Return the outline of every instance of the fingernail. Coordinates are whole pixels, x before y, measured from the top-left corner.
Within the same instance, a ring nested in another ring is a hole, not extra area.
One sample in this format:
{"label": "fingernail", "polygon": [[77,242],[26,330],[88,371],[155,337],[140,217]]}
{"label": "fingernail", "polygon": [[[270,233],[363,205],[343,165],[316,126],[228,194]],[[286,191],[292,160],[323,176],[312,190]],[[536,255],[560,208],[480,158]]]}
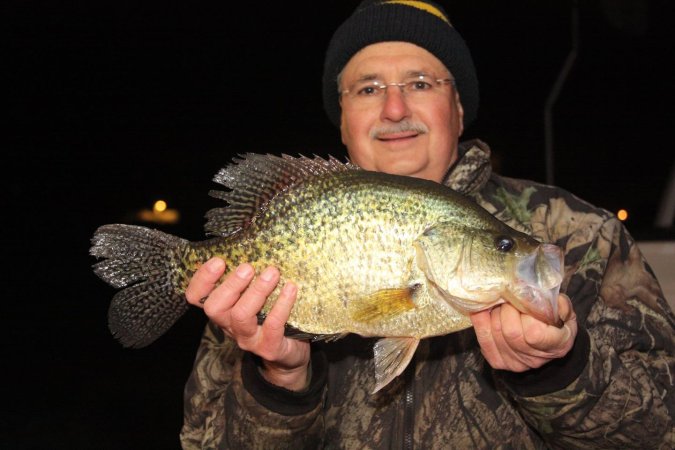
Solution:
{"label": "fingernail", "polygon": [[221,259],[216,257],[207,261],[205,264],[206,269],[211,273],[216,273],[221,272],[224,268],[224,261]]}
{"label": "fingernail", "polygon": [[486,339],[490,337],[491,335],[492,334],[490,329],[476,329],[475,332],[478,339]]}
{"label": "fingernail", "polygon": [[243,279],[246,279],[250,277],[253,271],[252,267],[248,264],[243,264],[239,266],[238,266],[236,270],[236,272],[237,276]]}
{"label": "fingernail", "polygon": [[290,282],[284,285],[283,289],[283,293],[286,295],[294,295],[297,291],[297,287],[294,283]]}
{"label": "fingernail", "polygon": [[268,282],[272,280],[273,279],[275,274],[275,270],[273,268],[269,267],[263,271],[261,275],[261,279]]}

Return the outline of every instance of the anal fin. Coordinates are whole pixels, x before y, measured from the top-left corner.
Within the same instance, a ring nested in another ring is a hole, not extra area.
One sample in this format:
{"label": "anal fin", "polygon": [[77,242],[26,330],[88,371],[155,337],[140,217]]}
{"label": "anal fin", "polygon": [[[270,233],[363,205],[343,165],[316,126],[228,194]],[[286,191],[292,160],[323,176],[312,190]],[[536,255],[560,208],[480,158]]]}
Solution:
{"label": "anal fin", "polygon": [[376,385],[373,394],[381,389],[392,381],[397,376],[403,372],[410,362],[421,340],[413,337],[392,337],[378,340],[374,346],[374,356]]}

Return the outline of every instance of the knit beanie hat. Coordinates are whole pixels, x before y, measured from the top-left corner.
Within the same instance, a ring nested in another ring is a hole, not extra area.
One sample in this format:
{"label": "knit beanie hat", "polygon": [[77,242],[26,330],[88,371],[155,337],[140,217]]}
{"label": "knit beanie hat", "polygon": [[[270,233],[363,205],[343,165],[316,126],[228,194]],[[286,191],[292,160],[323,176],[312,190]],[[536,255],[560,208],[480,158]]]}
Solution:
{"label": "knit beanie hat", "polygon": [[337,81],[337,77],[349,60],[361,49],[371,44],[388,41],[400,41],[412,43],[426,49],[441,61],[454,77],[464,112],[464,126],[467,127],[476,118],[479,102],[479,94],[478,83],[471,55],[463,39],[449,21],[442,7],[430,1],[384,0],[365,0],[360,4],[352,15],[336,30],[329,43],[324,62],[324,70],[322,82],[324,107],[331,122],[339,128],[341,114]]}

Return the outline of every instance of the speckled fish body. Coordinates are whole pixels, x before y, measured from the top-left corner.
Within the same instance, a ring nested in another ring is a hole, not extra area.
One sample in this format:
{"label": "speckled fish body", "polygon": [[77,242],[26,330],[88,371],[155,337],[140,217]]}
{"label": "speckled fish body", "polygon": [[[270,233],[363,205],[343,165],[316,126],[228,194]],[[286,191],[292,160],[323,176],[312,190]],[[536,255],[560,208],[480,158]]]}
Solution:
{"label": "speckled fish body", "polygon": [[[252,262],[258,273],[270,264],[278,267],[282,275],[280,286],[289,279],[299,286],[298,299],[289,319],[289,325],[311,334],[338,334],[352,332],[370,336],[385,335],[413,335],[421,337],[453,331],[453,327],[467,327],[465,316],[447,308],[447,302],[430,302],[422,276],[415,263],[416,250],[413,244],[429,225],[436,223],[442,215],[441,211],[449,206],[442,196],[434,195],[435,185],[420,183],[413,179],[399,179],[372,172],[348,171],[321,178],[286,194],[263,212],[249,228],[228,238],[194,248],[183,264],[190,270],[200,261],[215,254],[224,258],[230,268],[245,261]],[[397,315],[379,320],[354,321],[353,316],[369,306],[368,297],[382,291],[408,289],[418,299],[417,310],[402,317]],[[438,308],[447,309],[440,319]],[[267,312],[273,302],[269,302],[262,311]]]}
{"label": "speckled fish body", "polygon": [[215,180],[232,190],[211,194],[226,201],[229,206],[208,212],[207,231],[219,236],[202,242],[191,242],[153,230],[126,225],[105,225],[93,237],[92,254],[106,259],[95,264],[96,273],[115,287],[127,287],[114,297],[109,316],[111,329],[125,346],[145,346],[165,332],[187,308],[183,295],[191,276],[203,262],[213,256],[221,256],[230,268],[249,261],[258,273],[271,264],[279,268],[283,278],[259,315],[264,320],[284,283],[291,280],[298,285],[298,297],[288,321],[289,332],[300,338],[336,338],[349,333],[387,338],[376,343],[375,357],[381,366],[394,355],[393,367],[377,367],[378,390],[404,369],[421,338],[454,332],[471,326],[467,314],[508,301],[521,310],[551,323],[556,322],[556,299],[561,279],[561,254],[557,247],[540,242],[503,224],[467,198],[442,185],[413,178],[360,170],[332,159],[279,157],[251,154],[220,171]]}

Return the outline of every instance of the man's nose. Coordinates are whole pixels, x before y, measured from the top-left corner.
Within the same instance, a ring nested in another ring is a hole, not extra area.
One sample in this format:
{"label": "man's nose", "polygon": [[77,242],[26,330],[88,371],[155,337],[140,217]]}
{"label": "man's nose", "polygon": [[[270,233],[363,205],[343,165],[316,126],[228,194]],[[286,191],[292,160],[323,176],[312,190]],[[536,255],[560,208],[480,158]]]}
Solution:
{"label": "man's nose", "polygon": [[393,121],[399,121],[409,116],[410,112],[405,96],[401,87],[397,85],[388,85],[383,96],[384,97],[383,102],[381,115],[382,119]]}

